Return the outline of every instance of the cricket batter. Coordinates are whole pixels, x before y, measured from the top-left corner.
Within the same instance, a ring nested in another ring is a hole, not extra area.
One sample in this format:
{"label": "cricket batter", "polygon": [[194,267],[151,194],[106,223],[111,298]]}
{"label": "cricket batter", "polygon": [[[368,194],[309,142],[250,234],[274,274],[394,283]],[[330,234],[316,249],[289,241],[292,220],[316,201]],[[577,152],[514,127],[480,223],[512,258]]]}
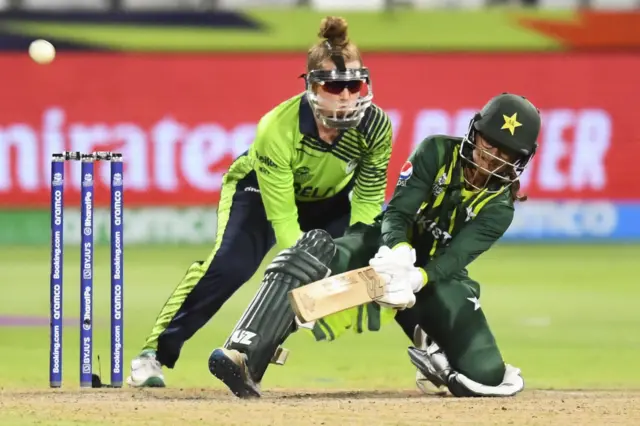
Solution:
{"label": "cricket batter", "polygon": [[223,178],[215,244],[207,259],[193,263],[160,312],[140,354],[132,362],[128,384],[138,387],[165,387],[162,366],[173,368],[183,346],[255,272],[265,256],[275,243],[281,249],[291,247],[307,231],[320,228],[333,237],[342,236],[349,225],[360,222],[372,223],[384,204],[388,165],[391,153],[392,129],[389,117],[372,102],[373,94],[369,72],[364,66],[359,49],[347,38],[347,22],[341,17],[328,17],[322,20],[319,36],[323,39],[309,49],[307,57],[306,90],[270,110],[259,122],[255,141],[247,152],[235,160]]}
{"label": "cricket batter", "polygon": [[[387,209],[371,224],[354,224],[342,238],[335,240],[323,230],[313,230],[304,234],[293,247],[280,252],[267,269],[258,293],[231,335],[247,336],[243,341],[228,340],[223,348],[214,350],[209,359],[210,371],[240,397],[260,396],[259,385],[274,351],[296,328],[296,321],[287,299],[287,291],[329,276],[370,265],[386,283],[385,295],[378,302],[355,308],[355,313],[340,312],[317,322],[314,331],[317,338],[334,339],[348,328],[376,330],[385,319],[393,316],[410,339],[417,335],[418,347],[409,347],[409,355],[423,376],[437,386],[447,387],[454,396],[511,396],[522,390],[525,385],[519,370],[505,363],[480,305],[480,285],[467,274],[467,266],[500,239],[512,222],[515,202],[525,200],[519,193],[519,178],[535,154],[541,123],[539,112],[525,97],[506,93],[494,97],[471,120],[468,132],[463,138],[440,135],[428,137],[416,148],[400,172],[396,189]],[[369,317],[366,322],[359,321],[366,313]]]}

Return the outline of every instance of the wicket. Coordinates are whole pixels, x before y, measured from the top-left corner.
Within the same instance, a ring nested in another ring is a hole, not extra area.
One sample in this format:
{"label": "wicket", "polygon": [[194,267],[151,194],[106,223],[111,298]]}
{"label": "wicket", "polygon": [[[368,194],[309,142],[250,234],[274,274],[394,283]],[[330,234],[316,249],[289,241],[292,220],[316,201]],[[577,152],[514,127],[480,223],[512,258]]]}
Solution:
{"label": "wicket", "polygon": [[[50,287],[50,387],[62,387],[63,345],[63,273],[64,245],[63,231],[64,219],[64,182],[66,161],[81,161],[81,221],[80,270],[80,386],[84,388],[89,387],[122,387],[123,383],[123,247],[123,159],[121,153],[99,152],[84,155],[77,151],[52,154],[51,165],[51,264]],[[103,385],[99,376],[93,373],[93,284],[94,236],[94,169],[95,161],[110,161],[110,194],[111,305],[111,385]]]}

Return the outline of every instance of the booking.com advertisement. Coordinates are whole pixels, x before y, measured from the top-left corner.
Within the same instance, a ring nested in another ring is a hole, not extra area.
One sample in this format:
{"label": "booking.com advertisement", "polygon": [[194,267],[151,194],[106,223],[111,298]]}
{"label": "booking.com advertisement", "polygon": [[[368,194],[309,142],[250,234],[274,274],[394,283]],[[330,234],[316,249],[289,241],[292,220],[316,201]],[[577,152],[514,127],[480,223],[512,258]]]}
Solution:
{"label": "booking.com advertisement", "polygon": [[[48,67],[35,66],[25,55],[0,56],[2,105],[0,117],[0,203],[3,207],[48,209],[50,153],[64,151],[122,151],[125,159],[125,196],[127,208],[158,207],[211,207],[217,204],[222,176],[233,159],[251,145],[258,119],[270,109],[303,89],[304,55],[279,53],[194,55],[148,55],[68,53]],[[473,113],[491,97],[505,91],[526,95],[543,113],[539,152],[521,182],[530,200],[519,206],[508,237],[515,239],[640,239],[640,190],[637,160],[640,156],[640,129],[636,103],[640,96],[640,55],[617,53],[562,53],[522,54],[371,54],[363,57],[372,74],[374,101],[388,112],[394,123],[394,143],[388,190],[390,196],[402,164],[415,145],[428,135],[442,133],[463,136]],[[78,204],[80,179],[68,179],[66,203]],[[98,164],[98,190],[107,191],[108,169]],[[79,164],[70,164],[71,176],[79,173]],[[104,207],[107,196],[95,201]],[[29,86],[14,83],[29,80]]]}

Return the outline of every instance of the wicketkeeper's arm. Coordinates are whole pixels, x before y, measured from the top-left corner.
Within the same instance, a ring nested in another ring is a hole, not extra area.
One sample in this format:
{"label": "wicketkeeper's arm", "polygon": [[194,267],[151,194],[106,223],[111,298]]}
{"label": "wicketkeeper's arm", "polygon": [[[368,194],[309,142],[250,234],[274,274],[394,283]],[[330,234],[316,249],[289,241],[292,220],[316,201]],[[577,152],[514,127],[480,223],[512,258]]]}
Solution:
{"label": "wicketkeeper's arm", "polygon": [[282,140],[278,132],[270,130],[268,124],[259,123],[256,139],[250,154],[254,161],[254,165],[267,218],[272,224],[276,238],[277,245],[282,248],[289,247],[293,245],[302,233],[298,221],[298,213],[295,201],[293,173],[290,165],[293,151],[290,141]]}
{"label": "wicketkeeper's arm", "polygon": [[380,213],[385,199],[387,177],[392,145],[392,128],[390,118],[381,110],[376,110],[377,117],[370,119],[376,123],[371,130],[373,137],[370,147],[358,169],[351,204],[351,210],[350,225],[360,222],[370,225]]}

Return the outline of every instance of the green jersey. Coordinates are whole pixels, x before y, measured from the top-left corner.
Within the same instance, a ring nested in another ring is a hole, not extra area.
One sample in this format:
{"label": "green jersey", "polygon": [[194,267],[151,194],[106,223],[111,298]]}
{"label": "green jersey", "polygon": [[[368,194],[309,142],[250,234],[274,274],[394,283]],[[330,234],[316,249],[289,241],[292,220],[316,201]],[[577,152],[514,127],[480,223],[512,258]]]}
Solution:
{"label": "green jersey", "polygon": [[352,194],[350,223],[372,223],[381,210],[385,195],[388,165],[391,153],[392,129],[389,117],[376,105],[371,106],[358,126],[341,132],[332,145],[320,140],[311,108],[304,94],[299,94],[272,109],[258,123],[256,137],[248,153],[248,160],[234,162],[228,176],[243,176],[250,170],[255,171],[267,217],[274,229],[277,245],[281,247],[288,247],[294,244],[301,234],[296,203],[316,201],[332,197],[354,181]]}
{"label": "green jersey", "polygon": [[515,212],[509,188],[491,186],[481,191],[467,191],[464,187],[463,169],[459,152],[461,139],[445,136],[433,136],[426,139],[417,147],[403,167],[393,196],[382,218],[382,243],[390,248],[406,242],[416,248],[417,266],[423,267],[429,281],[444,280],[459,272],[466,272],[466,267],[470,263],[501,237],[511,224]]}

